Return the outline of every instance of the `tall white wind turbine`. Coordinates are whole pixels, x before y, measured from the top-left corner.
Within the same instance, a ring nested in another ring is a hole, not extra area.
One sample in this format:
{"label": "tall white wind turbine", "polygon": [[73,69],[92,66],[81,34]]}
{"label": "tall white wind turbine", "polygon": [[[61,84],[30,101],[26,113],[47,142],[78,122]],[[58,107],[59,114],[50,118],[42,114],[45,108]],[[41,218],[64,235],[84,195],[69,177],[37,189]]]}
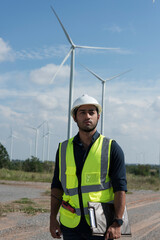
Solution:
{"label": "tall white wind turbine", "polygon": [[64,32],[67,39],[71,46],[69,51],[67,55],[66,55],[64,59],[57,70],[51,82],[52,83],[55,78],[57,74],[68,58],[71,55],[70,75],[69,98],[68,115],[68,131],[67,135],[68,139],[70,138],[72,134],[71,129],[71,115],[70,115],[72,103],[73,95],[73,88],[74,74],[74,70],[75,54],[75,50],[76,48],[91,49],[116,50],[119,48],[109,48],[99,47],[83,46],[75,45],[71,39],[58,16],[52,6],[51,7],[51,8],[56,17],[60,24]]}
{"label": "tall white wind turbine", "polygon": [[105,89],[106,81],[108,81],[118,77],[132,70],[128,70],[119,74],[113,76],[109,78],[105,79],[102,78],[88,68],[84,66],[81,64],[85,69],[93,75],[99,80],[102,82],[102,107],[101,122],[101,134],[104,134],[104,124],[105,108]]}

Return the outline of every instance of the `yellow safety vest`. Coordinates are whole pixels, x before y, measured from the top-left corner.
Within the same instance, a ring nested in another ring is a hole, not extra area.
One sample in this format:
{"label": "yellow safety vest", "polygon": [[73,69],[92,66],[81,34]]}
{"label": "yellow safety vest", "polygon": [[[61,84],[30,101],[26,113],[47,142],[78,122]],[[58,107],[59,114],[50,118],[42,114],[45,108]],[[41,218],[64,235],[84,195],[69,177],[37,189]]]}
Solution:
{"label": "yellow safety vest", "polygon": [[[114,195],[112,186],[110,180],[109,175],[110,159],[111,139],[108,139],[101,135],[100,135],[98,139],[94,142],[89,152],[84,164],[81,175],[81,191],[82,195],[84,212],[87,223],[90,225],[88,210],[88,201],[97,202],[110,202],[114,200]],[[69,202],[69,204],[75,208],[76,212],[77,213],[73,213],[67,210],[62,207],[60,209],[60,222],[65,226],[70,228],[74,228],[79,224],[81,216],[81,212],[80,208],[78,192],[78,179],[76,173],[76,166],[74,156],[73,142],[73,138],[72,138],[60,144],[59,153],[59,178],[61,182],[64,192],[63,196],[63,200]]]}

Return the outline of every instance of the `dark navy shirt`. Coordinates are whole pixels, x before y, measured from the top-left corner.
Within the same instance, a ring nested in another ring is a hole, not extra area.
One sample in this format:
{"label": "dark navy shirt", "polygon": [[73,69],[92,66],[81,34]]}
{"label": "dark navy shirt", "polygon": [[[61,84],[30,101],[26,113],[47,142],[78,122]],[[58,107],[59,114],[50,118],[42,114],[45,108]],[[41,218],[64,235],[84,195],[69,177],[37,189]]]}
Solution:
{"label": "dark navy shirt", "polygon": [[[126,171],[125,166],[124,156],[123,152],[121,148],[117,143],[117,142],[113,140],[111,144],[110,165],[109,173],[109,177],[110,177],[114,192],[119,191],[127,191]],[[74,137],[73,142],[74,150],[74,154],[77,171],[77,175],[81,174],[84,163],[90,149],[92,145],[97,139],[100,135],[96,130],[96,133],[92,136],[92,141],[90,145],[87,150],[86,150],[81,142],[78,134]],[[52,181],[51,188],[57,188],[62,189],[62,186],[60,181],[59,180],[59,148],[58,148],[56,156],[56,161],[53,179]]]}

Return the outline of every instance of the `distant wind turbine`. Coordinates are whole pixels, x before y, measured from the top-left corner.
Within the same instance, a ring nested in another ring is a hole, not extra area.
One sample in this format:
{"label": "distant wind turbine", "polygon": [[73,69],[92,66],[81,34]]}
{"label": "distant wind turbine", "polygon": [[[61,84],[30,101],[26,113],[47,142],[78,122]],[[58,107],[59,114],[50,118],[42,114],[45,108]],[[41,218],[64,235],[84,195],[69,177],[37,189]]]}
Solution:
{"label": "distant wind turbine", "polygon": [[47,129],[46,138],[48,135],[47,149],[47,159],[49,162],[49,156],[50,142],[50,135],[52,135],[54,134],[50,131],[48,121],[47,123]]}
{"label": "distant wind turbine", "polygon": [[11,127],[11,133],[9,137],[7,137],[11,139],[10,150],[10,159],[12,162],[13,152],[13,144],[14,138],[18,138],[13,134],[13,131]]}
{"label": "distant wind turbine", "polygon": [[38,135],[40,127],[44,125],[43,124],[47,121],[43,121],[41,124],[36,127],[28,126],[26,127],[34,130],[36,134],[35,135],[35,157],[37,158],[38,142]]}
{"label": "distant wind turbine", "polygon": [[43,136],[43,141],[42,154],[42,162],[44,162],[45,150],[45,138],[46,138],[48,134],[43,134],[42,138]]}
{"label": "distant wind turbine", "polygon": [[131,71],[131,69],[126,71],[119,74],[106,79],[104,79],[99,76],[88,68],[81,64],[85,69],[93,75],[99,80],[102,82],[102,107],[101,122],[101,134],[104,134],[104,118],[105,112],[104,114],[105,110],[105,87],[106,81],[108,81],[118,77],[130,71]]}
{"label": "distant wind turbine", "polygon": [[70,138],[72,134],[71,129],[71,115],[70,115],[72,103],[73,95],[73,87],[74,75],[74,71],[75,53],[75,49],[77,48],[88,49],[92,49],[115,50],[120,49],[118,48],[109,48],[99,47],[83,46],[75,45],[71,39],[58,16],[52,6],[51,7],[51,8],[56,17],[60,24],[64,32],[67,39],[71,46],[69,51],[67,55],[66,55],[64,59],[57,70],[51,82],[52,83],[55,78],[57,74],[60,70],[61,68],[64,64],[70,55],[71,55],[70,75],[70,81],[69,94],[69,98],[68,115],[68,131],[67,135],[68,139]]}

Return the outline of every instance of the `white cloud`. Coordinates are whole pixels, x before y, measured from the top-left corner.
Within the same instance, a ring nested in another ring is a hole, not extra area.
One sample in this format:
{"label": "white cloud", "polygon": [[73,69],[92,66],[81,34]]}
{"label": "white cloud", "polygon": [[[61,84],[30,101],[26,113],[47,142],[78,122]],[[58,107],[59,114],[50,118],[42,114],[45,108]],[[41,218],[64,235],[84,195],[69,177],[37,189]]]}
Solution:
{"label": "white cloud", "polygon": [[12,50],[8,43],[6,43],[1,37],[0,40],[0,62],[9,61],[13,60],[12,51]]}
{"label": "white cloud", "polygon": [[58,103],[57,105],[57,101],[51,94],[50,96],[47,94],[41,94],[37,96],[36,100],[40,105],[46,109],[51,110],[52,110],[57,107]]}
{"label": "white cloud", "polygon": [[29,59],[38,59],[38,60],[51,58],[56,57],[62,57],[66,55],[64,54],[67,54],[68,49],[67,45],[61,45],[56,47],[54,46],[45,46],[41,48],[29,49],[23,49],[16,51],[15,49],[14,54],[14,55],[16,59],[20,59],[24,60]]}
{"label": "white cloud", "polygon": [[115,33],[121,33],[123,30],[121,27],[115,24],[111,25],[113,26],[107,27],[104,29]]}
{"label": "white cloud", "polygon": [[38,94],[37,93],[36,91],[28,91],[30,90],[26,91],[19,90],[7,89],[0,89],[0,99],[14,98],[13,99],[13,100],[18,99],[22,100],[23,97],[23,99],[25,98],[29,98],[34,97]]}
{"label": "white cloud", "polygon": [[[37,126],[44,120],[48,120],[54,135],[53,137],[56,142],[56,147],[52,145],[52,150],[56,151],[56,149],[58,142],[66,138],[67,132],[68,105],[69,73],[69,66],[64,66],[55,80],[56,84],[50,85],[48,84],[47,79],[54,74],[58,66],[53,64],[49,64],[37,69],[33,70],[29,73],[24,71],[23,74],[19,73],[6,73],[4,76],[0,75],[2,85],[0,92],[1,105],[0,108],[1,123],[8,124],[8,128],[0,125],[0,129],[2,133],[2,141],[9,133],[9,127],[13,125],[13,130],[20,132],[23,138],[32,138],[34,143],[34,133],[31,132],[27,133],[24,132],[24,125]],[[158,118],[154,122],[155,130],[153,126],[153,115],[159,114],[160,110],[160,98],[157,94],[158,81],[154,86],[146,88],[146,80],[137,87],[134,83],[134,81],[125,81],[125,78],[120,81],[110,82],[107,87],[106,98],[105,127],[105,136],[112,137],[120,143],[128,154],[130,154],[128,146],[132,142],[135,149],[133,156],[135,151],[139,152],[139,148],[143,144],[147,150],[150,142],[154,134],[154,139],[159,139],[159,135],[157,129],[159,129],[159,123]],[[84,93],[94,96],[101,103],[101,86],[97,81],[91,82],[87,80],[83,81],[86,77],[81,78],[80,74],[77,74],[75,80],[73,98],[73,100]],[[73,123],[73,134],[77,134],[77,128],[75,123]],[[25,82],[27,82],[26,88],[23,87]],[[100,130],[100,121],[98,125],[98,130]],[[5,86],[3,83],[5,82],[9,84]],[[40,85],[39,86],[32,83],[34,82]],[[20,150],[17,150],[17,155],[19,154]],[[29,76],[31,81],[27,81]],[[40,137],[38,141],[43,141]],[[15,142],[15,147],[19,144]],[[67,75],[67,79],[65,82],[64,80]],[[14,78],[14,82],[12,81],[12,77]],[[131,162],[130,158],[127,162]],[[15,87],[15,82],[18,87]]]}
{"label": "white cloud", "polygon": [[160,96],[157,96],[157,97],[152,104],[151,107],[154,111],[159,112],[160,112]]}
{"label": "white cloud", "polygon": [[[42,67],[38,69],[33,70],[30,74],[30,80],[35,83],[42,85],[45,85],[50,83],[59,66],[54,64],[49,64],[47,65]],[[60,72],[58,73],[57,77],[63,79],[67,77],[69,77],[69,71],[70,69],[68,65],[66,65],[62,67]]]}
{"label": "white cloud", "polygon": [[68,46],[67,45],[51,46],[45,46],[41,48],[27,49],[19,49],[21,50],[12,49],[12,47],[6,42],[1,38],[0,39],[0,62],[9,61],[13,61],[17,59],[24,60],[32,59],[33,60],[37,59],[39,60],[51,58],[56,57],[63,57],[67,54],[68,50]]}
{"label": "white cloud", "polygon": [[20,114],[11,109],[10,107],[6,106],[0,105],[0,113],[1,117],[8,118],[6,119],[11,119],[15,117],[20,117]]}

